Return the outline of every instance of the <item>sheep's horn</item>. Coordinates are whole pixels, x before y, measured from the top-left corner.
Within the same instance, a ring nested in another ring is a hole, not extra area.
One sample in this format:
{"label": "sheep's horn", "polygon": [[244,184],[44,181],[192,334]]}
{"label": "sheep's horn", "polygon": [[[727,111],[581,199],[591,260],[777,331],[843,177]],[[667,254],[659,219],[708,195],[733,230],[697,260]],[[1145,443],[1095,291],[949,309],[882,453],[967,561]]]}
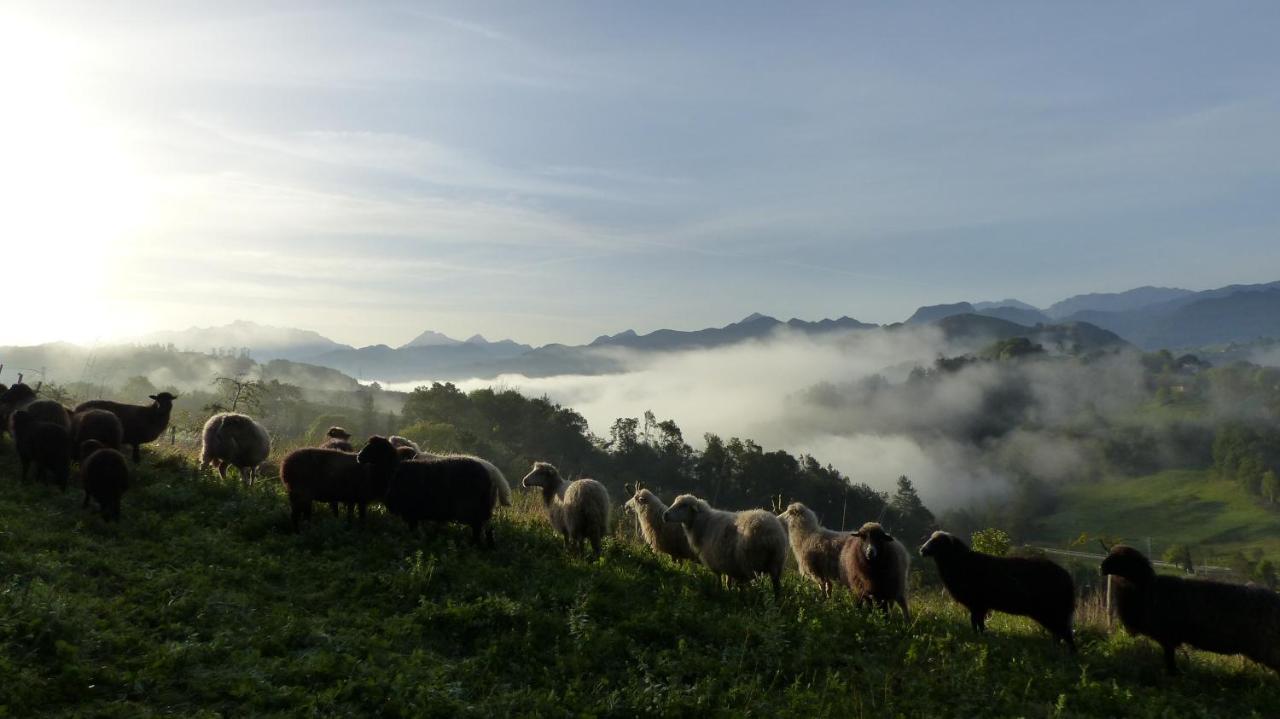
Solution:
{"label": "sheep's horn", "polygon": [[1106,553],[1110,553],[1111,549],[1111,546],[1109,546],[1099,537],[1099,543],[1102,547]]}
{"label": "sheep's horn", "polygon": [[38,394],[43,384],[42,380],[37,383],[37,384],[34,391]]}
{"label": "sheep's horn", "polygon": [[636,489],[631,483],[624,483],[624,491],[626,494],[631,495],[635,493]]}

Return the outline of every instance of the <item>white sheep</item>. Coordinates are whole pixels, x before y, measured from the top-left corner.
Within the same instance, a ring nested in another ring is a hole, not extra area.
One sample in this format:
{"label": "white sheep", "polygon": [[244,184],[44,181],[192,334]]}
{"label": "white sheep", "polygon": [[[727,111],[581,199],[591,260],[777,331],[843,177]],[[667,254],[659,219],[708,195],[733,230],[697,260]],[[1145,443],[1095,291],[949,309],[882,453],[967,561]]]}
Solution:
{"label": "white sheep", "polygon": [[840,582],[840,552],[851,537],[851,533],[834,531],[821,526],[815,513],[803,503],[791,503],[778,517],[787,528],[790,546],[802,575],[808,577],[820,586],[825,596],[830,597],[832,584]]}
{"label": "white sheep", "polygon": [[257,468],[269,456],[272,441],[265,429],[248,415],[227,412],[217,414],[209,418],[203,427],[201,461],[198,469],[202,471],[210,464],[217,469],[221,477],[225,480],[228,467],[236,467],[245,483],[252,485],[257,475]]}
{"label": "white sheep", "polygon": [[757,574],[767,574],[771,578],[775,600],[780,599],[781,577],[785,563],[788,544],[786,532],[780,520],[772,513],[762,510],[731,512],[713,509],[709,504],[693,495],[688,494],[679,496],[664,514],[664,521],[678,523],[682,525],[691,546],[705,565],[715,573],[739,584],[749,583]]}
{"label": "white sheep", "polygon": [[659,498],[648,489],[638,488],[632,497],[623,505],[625,510],[634,514],[637,518],[642,536],[647,545],[656,552],[670,556],[678,561],[689,560],[696,560],[697,556],[689,544],[688,539],[682,526],[676,523],[668,523],[663,520],[663,515],[668,508]]}
{"label": "white sheep", "polygon": [[595,559],[600,556],[602,539],[608,530],[610,509],[610,502],[606,488],[597,480],[586,478],[566,482],[552,464],[536,461],[531,471],[522,479],[522,485],[527,488],[538,487],[542,489],[543,502],[552,527],[563,536],[567,549],[572,543],[581,553],[584,541],[590,541]]}

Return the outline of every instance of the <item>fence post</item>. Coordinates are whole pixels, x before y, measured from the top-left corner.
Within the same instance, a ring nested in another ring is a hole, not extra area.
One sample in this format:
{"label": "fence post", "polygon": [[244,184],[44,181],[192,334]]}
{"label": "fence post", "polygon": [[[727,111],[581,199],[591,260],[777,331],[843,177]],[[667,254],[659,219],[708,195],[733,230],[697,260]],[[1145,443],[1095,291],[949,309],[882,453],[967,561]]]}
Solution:
{"label": "fence post", "polygon": [[1112,599],[1112,575],[1108,574],[1106,577],[1106,602],[1107,624],[1108,629],[1111,629],[1113,624]]}

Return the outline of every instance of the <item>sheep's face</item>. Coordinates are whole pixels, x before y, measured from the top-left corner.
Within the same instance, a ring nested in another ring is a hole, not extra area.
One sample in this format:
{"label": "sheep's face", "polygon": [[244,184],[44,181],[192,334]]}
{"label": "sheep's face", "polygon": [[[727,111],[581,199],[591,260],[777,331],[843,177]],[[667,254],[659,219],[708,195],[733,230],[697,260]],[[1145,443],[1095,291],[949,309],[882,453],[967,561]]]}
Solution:
{"label": "sheep's face", "polygon": [[921,557],[932,557],[947,556],[963,552],[968,550],[961,540],[944,531],[935,531],[930,538],[919,550]]}
{"label": "sheep's face", "polygon": [[396,450],[386,438],[379,436],[371,436],[365,445],[358,453],[356,459],[358,463],[379,465],[392,464],[400,460]]}
{"label": "sheep's face", "polygon": [[624,510],[634,513],[638,515],[648,511],[657,506],[657,498],[649,490],[641,488],[637,490],[631,498],[624,505]]}
{"label": "sheep's face", "polygon": [[1121,545],[1112,548],[1109,554],[1101,563],[1100,570],[1101,575],[1114,575],[1135,582],[1147,581],[1155,576],[1154,569],[1149,560],[1139,551],[1131,547]]}
{"label": "sheep's face", "polygon": [[526,488],[531,488],[538,487],[545,488],[553,485],[554,478],[558,476],[556,468],[548,463],[539,462],[534,464],[532,469],[522,480],[522,486]]}
{"label": "sheep's face", "polygon": [[814,530],[818,528],[818,521],[815,513],[802,503],[796,502],[791,504],[778,515],[780,521],[789,528],[794,527],[802,529]]}
{"label": "sheep's face", "polygon": [[161,392],[157,394],[148,396],[159,406],[164,409],[172,408],[173,401],[177,399],[177,395],[167,392]]}
{"label": "sheep's face", "polygon": [[349,440],[352,435],[343,428],[335,426],[329,428],[326,434],[327,437],[343,440]]}
{"label": "sheep's face", "polygon": [[882,526],[876,523],[867,522],[854,535],[862,540],[862,550],[867,561],[873,561],[883,552],[885,545],[896,540],[884,530]]}
{"label": "sheep's face", "polygon": [[692,495],[681,495],[663,514],[663,520],[670,523],[691,524],[700,512],[704,511],[706,507],[705,503]]}

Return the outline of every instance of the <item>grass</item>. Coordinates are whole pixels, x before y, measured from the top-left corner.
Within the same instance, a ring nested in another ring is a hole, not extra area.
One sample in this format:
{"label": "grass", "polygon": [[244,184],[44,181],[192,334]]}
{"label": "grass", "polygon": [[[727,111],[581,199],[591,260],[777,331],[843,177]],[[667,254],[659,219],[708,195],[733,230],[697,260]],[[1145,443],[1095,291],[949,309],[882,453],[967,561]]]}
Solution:
{"label": "grass", "polygon": [[1147,538],[1151,538],[1154,553],[1158,555],[1171,543],[1180,543],[1203,548],[1218,556],[1239,550],[1259,549],[1272,558],[1280,559],[1280,513],[1265,507],[1235,482],[1213,479],[1208,470],[1170,470],[1147,476],[1065,485],[1060,493],[1060,510],[1038,522],[1037,539],[1060,546],[1084,532],[1123,539],[1144,550]]}
{"label": "grass", "polygon": [[0,456],[0,715],[123,717],[174,716],[634,716],[644,714],[728,716],[1268,716],[1280,705],[1280,679],[1241,659],[1194,653],[1180,679],[1165,678],[1156,648],[1148,642],[1108,631],[1096,604],[1081,612],[1080,654],[1073,658],[1029,621],[996,614],[985,637],[971,634],[966,617],[933,586],[914,595],[916,618],[910,625],[856,608],[846,594],[828,602],[793,573],[786,577],[786,600],[778,606],[763,585],[746,592],[725,591],[701,568],[677,566],[620,536],[611,538],[599,563],[567,556],[526,496],[499,519],[497,551],[472,549],[459,527],[415,535],[379,511],[355,529],[319,510],[314,523],[299,535],[290,534],[284,500],[271,477],[251,489],[193,474],[181,455],[148,454],[117,525],[79,508],[80,494],[15,481],[11,455]]}

